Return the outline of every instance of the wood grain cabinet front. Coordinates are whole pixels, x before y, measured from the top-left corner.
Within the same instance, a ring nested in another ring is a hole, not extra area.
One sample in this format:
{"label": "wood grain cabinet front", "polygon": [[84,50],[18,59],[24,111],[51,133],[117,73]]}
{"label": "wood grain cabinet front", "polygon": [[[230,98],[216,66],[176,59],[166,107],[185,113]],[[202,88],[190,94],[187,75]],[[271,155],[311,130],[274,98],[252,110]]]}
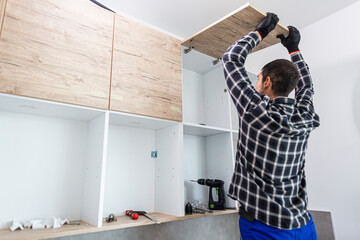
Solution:
{"label": "wood grain cabinet front", "polygon": [[6,2],[6,0],[0,0],[0,35],[1,37],[1,33],[2,25],[4,17]]}
{"label": "wood grain cabinet front", "polygon": [[165,34],[122,16],[116,15],[115,18],[112,74],[110,100],[110,109],[130,113],[178,121],[182,121],[182,82],[181,59],[181,41]]}
{"label": "wood grain cabinet front", "polygon": [[79,0],[0,0],[0,14],[4,4],[6,10],[3,18],[0,42],[0,92],[61,102],[104,109],[108,108],[109,98],[114,13],[101,8],[89,1]]}

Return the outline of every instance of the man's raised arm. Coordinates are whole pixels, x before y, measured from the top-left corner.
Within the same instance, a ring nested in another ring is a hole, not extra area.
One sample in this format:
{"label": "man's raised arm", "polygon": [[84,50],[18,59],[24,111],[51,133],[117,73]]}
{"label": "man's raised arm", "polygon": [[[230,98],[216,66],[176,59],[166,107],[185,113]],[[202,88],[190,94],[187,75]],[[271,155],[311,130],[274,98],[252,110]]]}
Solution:
{"label": "man's raised arm", "polygon": [[314,93],[312,81],[308,66],[305,62],[301,54],[298,46],[301,38],[300,33],[295,27],[289,25],[289,34],[286,38],[282,35],[276,36],[281,39],[281,42],[285,48],[286,47],[291,57],[292,62],[297,66],[300,74],[300,78],[298,84],[295,89],[295,96],[299,110],[305,111],[310,113],[314,113],[313,100],[313,95]]}
{"label": "man's raised arm", "polygon": [[239,114],[242,115],[249,104],[253,99],[255,95],[260,100],[260,96],[252,85],[244,66],[247,55],[251,52],[251,50],[259,44],[263,38],[267,36],[269,32],[273,30],[279,20],[275,14],[271,13],[267,13],[267,17],[259,24],[255,31],[256,32],[251,32],[237,41],[231,46],[228,49],[225,53],[222,59],[224,70],[225,77],[226,81],[230,94]]}

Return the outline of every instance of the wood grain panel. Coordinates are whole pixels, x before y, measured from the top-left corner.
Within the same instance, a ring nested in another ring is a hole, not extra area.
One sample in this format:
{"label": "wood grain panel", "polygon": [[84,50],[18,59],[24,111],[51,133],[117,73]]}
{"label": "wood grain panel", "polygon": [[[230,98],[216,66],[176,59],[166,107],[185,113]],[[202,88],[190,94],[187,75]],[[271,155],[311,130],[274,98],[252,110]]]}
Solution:
{"label": "wood grain panel", "polygon": [[182,121],[182,85],[181,62],[181,41],[158,31],[116,14],[115,21],[112,78],[110,100],[110,109],[130,113],[178,121]]}
{"label": "wood grain panel", "polygon": [[[237,40],[251,31],[254,31],[257,26],[264,18],[266,14],[258,10],[249,3],[231,13],[194,35],[183,41],[183,45],[188,47],[193,46],[195,50],[215,58],[221,58],[227,49]],[[278,43],[281,41],[275,37],[280,34],[288,35],[288,29],[280,24],[278,23],[276,27],[252,52],[254,52]]]}
{"label": "wood grain panel", "polygon": [[3,21],[5,13],[6,4],[6,0],[0,0],[0,38],[1,36],[1,32],[3,24]]}
{"label": "wood grain panel", "polygon": [[38,98],[104,109],[108,109],[109,97],[113,27],[114,14],[101,8],[89,1],[77,0],[7,0],[6,10],[0,43],[0,92]]}

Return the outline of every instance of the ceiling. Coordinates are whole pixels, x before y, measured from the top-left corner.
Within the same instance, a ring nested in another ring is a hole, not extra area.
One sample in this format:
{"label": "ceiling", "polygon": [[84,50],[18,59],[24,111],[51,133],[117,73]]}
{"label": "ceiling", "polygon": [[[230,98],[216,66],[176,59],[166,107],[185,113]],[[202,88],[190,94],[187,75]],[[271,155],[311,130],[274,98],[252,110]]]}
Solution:
{"label": "ceiling", "polygon": [[[181,38],[186,38],[196,33],[215,21],[240,7],[250,1],[242,0],[180,0],[182,1],[160,0],[97,0],[117,13],[128,15],[180,37]],[[249,2],[263,12],[273,12],[278,14],[281,23],[286,26],[291,25],[295,26],[300,29],[320,20],[360,0],[356,0],[283,0],[253,0]]]}

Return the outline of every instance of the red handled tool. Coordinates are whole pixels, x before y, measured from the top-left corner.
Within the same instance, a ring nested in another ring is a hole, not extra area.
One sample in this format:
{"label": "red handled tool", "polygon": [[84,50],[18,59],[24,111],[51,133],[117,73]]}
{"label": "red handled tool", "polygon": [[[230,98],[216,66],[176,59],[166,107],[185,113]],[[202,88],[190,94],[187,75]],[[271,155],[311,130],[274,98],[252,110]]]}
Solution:
{"label": "red handled tool", "polygon": [[140,215],[132,210],[126,210],[126,215],[130,216],[132,219],[137,220],[139,216]]}
{"label": "red handled tool", "polygon": [[138,219],[139,215],[145,216],[146,217],[153,221],[157,224],[160,224],[161,222],[155,218],[151,216],[144,211],[140,211],[126,210],[126,215],[131,216],[134,220]]}

